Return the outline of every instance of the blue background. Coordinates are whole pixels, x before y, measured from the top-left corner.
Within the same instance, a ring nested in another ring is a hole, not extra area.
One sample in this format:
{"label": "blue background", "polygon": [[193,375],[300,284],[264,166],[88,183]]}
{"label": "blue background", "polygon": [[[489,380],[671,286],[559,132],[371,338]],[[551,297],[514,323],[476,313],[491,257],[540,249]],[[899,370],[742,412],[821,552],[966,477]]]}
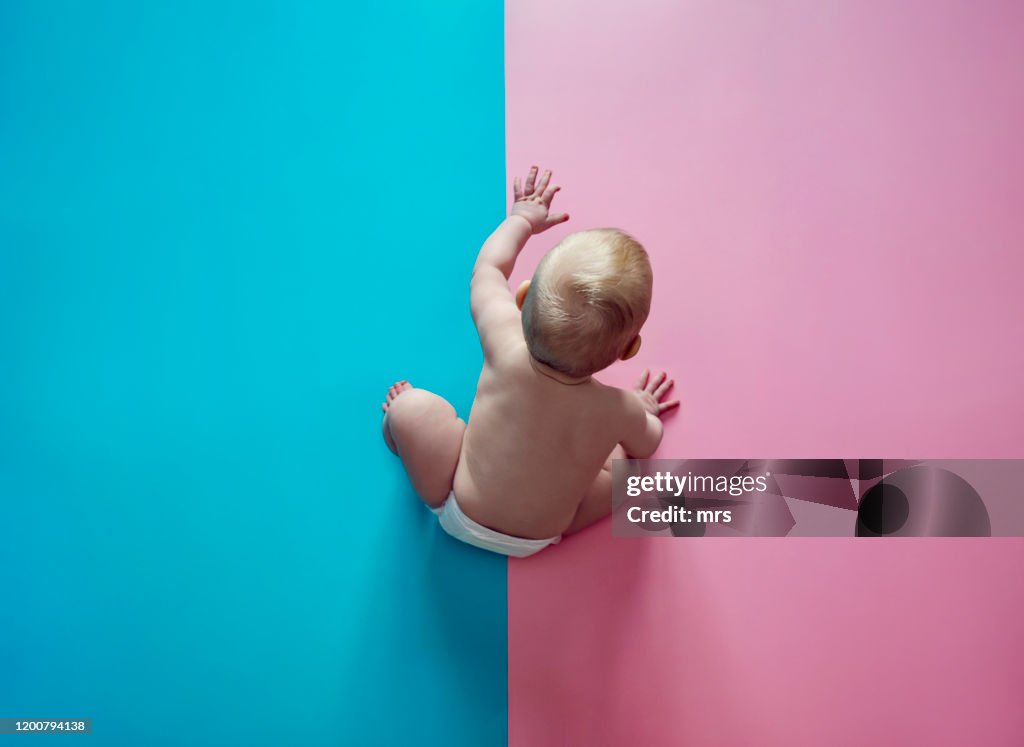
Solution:
{"label": "blue background", "polygon": [[389,383],[402,377],[447,396],[466,417],[481,359],[468,312],[468,278],[477,247],[503,215],[505,205],[501,3],[401,1],[384,4],[291,3],[0,3],[0,717],[93,717],[96,744],[502,744],[506,738],[506,561],[458,544],[441,534],[381,441],[379,404]]}

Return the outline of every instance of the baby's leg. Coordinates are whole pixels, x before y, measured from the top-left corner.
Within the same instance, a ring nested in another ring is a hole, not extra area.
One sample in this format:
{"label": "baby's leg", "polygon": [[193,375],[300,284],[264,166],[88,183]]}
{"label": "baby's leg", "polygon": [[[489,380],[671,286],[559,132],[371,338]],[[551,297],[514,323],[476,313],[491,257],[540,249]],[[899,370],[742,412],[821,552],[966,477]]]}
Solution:
{"label": "baby's leg", "polygon": [[406,382],[400,382],[390,388],[384,407],[383,435],[388,447],[400,457],[416,493],[428,506],[439,507],[450,493],[466,426],[446,400],[426,390],[414,388]]}
{"label": "baby's leg", "polygon": [[579,531],[597,522],[610,514],[612,510],[612,460],[628,458],[620,444],[615,446],[578,509],[570,525],[563,534],[571,534]]}

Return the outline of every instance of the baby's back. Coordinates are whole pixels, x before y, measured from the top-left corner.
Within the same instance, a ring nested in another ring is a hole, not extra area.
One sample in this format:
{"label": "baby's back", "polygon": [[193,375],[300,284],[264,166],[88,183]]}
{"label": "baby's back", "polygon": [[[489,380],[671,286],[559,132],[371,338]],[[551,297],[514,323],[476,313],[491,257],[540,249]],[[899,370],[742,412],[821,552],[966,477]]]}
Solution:
{"label": "baby's back", "polygon": [[524,344],[504,354],[500,360],[485,362],[463,443],[460,461],[454,479],[454,490],[463,511],[473,520],[503,533],[530,538],[545,538],[563,533],[617,442],[623,392],[591,380],[577,384],[561,383],[533,363]]}

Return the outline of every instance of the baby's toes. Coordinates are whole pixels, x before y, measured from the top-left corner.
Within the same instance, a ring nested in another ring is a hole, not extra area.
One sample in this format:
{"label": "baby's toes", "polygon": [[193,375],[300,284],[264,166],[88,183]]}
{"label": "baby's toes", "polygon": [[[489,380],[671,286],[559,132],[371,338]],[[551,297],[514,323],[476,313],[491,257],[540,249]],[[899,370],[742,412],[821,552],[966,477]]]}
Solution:
{"label": "baby's toes", "polygon": [[403,380],[395,383],[388,389],[386,397],[386,402],[383,409],[387,410],[388,406],[393,402],[396,397],[405,391],[412,388],[408,381]]}

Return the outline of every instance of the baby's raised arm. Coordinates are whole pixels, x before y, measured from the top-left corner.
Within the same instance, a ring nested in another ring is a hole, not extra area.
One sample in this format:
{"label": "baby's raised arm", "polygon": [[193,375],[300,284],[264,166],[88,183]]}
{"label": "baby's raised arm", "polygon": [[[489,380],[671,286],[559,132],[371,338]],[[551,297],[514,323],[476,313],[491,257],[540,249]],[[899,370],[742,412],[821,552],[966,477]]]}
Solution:
{"label": "baby's raised arm", "polygon": [[551,201],[560,188],[550,184],[551,172],[546,170],[537,181],[538,167],[532,166],[523,188],[519,176],[514,179],[514,203],[510,214],[484,242],[473,269],[470,287],[470,304],[472,316],[480,337],[485,357],[491,358],[504,347],[521,339],[520,316],[508,280],[519,254],[531,236],[568,220],[568,214],[550,214]]}

